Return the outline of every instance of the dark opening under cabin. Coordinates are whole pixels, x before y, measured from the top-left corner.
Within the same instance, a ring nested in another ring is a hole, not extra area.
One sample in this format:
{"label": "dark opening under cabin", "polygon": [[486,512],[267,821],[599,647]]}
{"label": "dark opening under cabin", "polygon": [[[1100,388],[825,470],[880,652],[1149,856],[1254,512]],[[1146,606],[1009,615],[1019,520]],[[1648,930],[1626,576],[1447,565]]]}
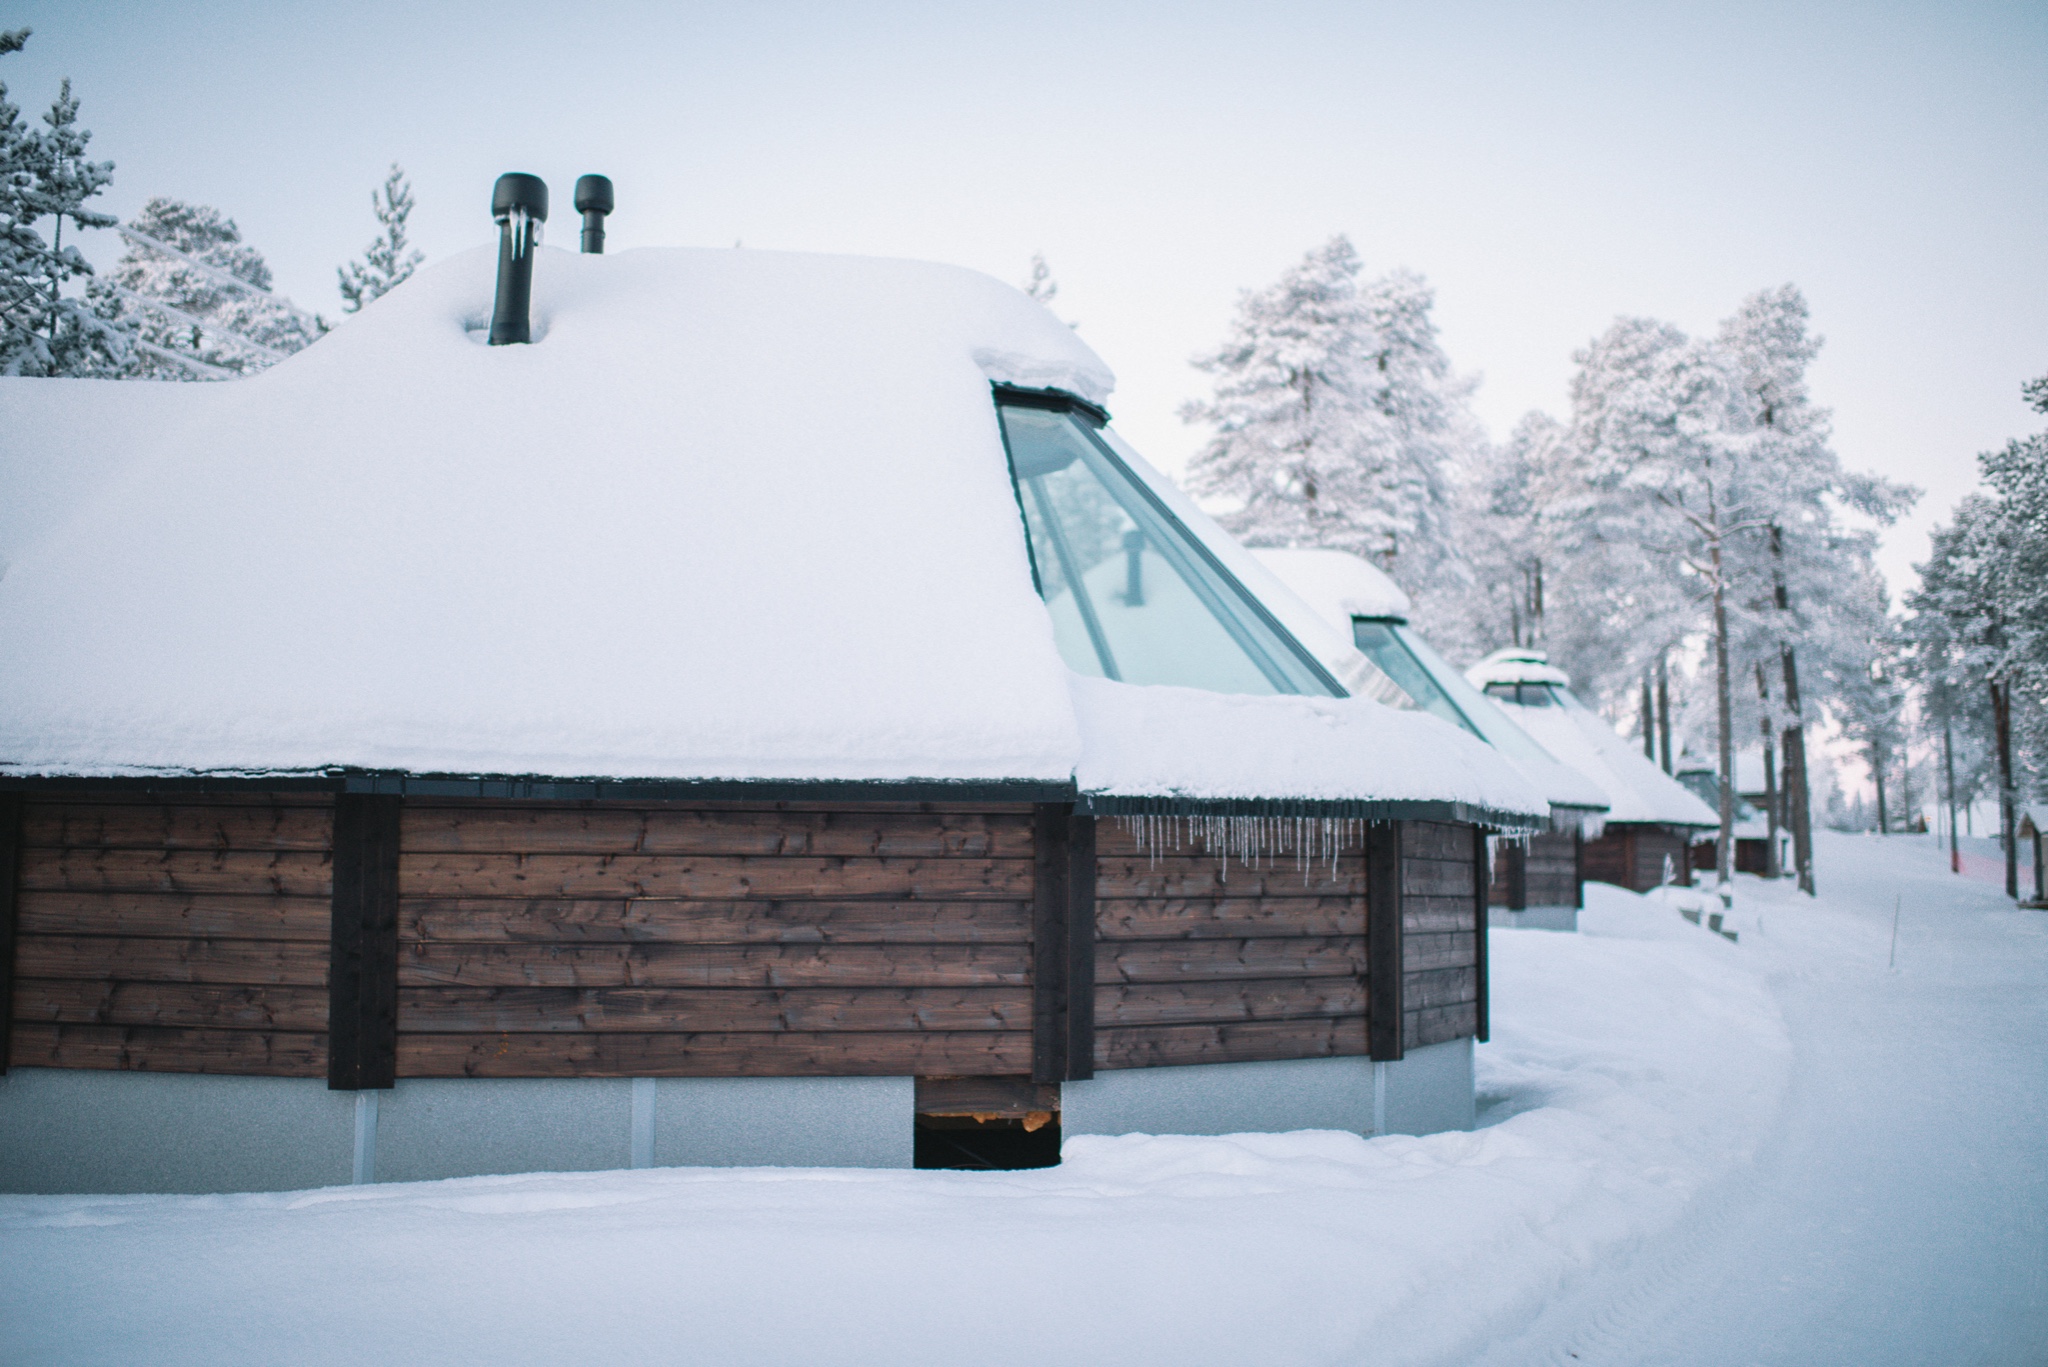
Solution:
{"label": "dark opening under cabin", "polygon": [[1062,1134],[1303,1128],[1415,1133],[1472,1123],[1471,1042],[1486,1033],[1486,836],[1546,823],[1550,804],[1485,742],[1421,710],[1383,706],[1384,675],[1116,437],[1106,421],[1109,370],[1040,305],[974,272],[910,262],[685,249],[582,256],[530,247],[530,343],[491,346],[492,257],[478,250],[423,273],[318,344],[255,379],[211,386],[0,380],[7,487],[0,603],[0,1186],[12,1191],[257,1189],[517,1171],[683,1164],[1022,1165],[1055,1161]]}

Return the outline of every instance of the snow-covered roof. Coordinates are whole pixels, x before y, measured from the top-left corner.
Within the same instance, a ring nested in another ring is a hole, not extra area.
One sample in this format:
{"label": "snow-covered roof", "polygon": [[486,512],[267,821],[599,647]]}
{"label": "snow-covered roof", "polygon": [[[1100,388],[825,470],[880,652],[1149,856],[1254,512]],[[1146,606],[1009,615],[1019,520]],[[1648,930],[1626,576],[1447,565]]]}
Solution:
{"label": "snow-covered roof", "polygon": [[[1329,784],[1187,733],[1180,690],[1072,686],[1032,576],[990,389],[992,381],[1106,398],[1114,377],[1073,331],[1015,289],[966,269],[903,261],[722,250],[643,250],[596,257],[544,249],[535,264],[533,346],[485,347],[495,254],[479,248],[423,272],[328,337],[256,378],[212,385],[0,379],[0,774],[291,773],[345,768],[416,773],[679,779],[906,780],[1146,781],[1186,795],[1472,802],[1540,814],[1542,803],[1477,745],[1466,769],[1440,761],[1450,727],[1361,699],[1231,698],[1232,715],[1283,755],[1338,734],[1371,759]],[[1322,659],[1349,648],[1297,606],[1304,644]],[[1111,712],[1129,724],[1110,763],[1085,747]],[[1216,549],[1248,581],[1263,573],[1239,547]]]}
{"label": "snow-covered roof", "polygon": [[[1718,826],[1718,814],[1644,755],[1568,691],[1568,677],[1539,659],[1501,658],[1509,652],[1498,652],[1467,672],[1473,683],[1526,682],[1553,684],[1551,706],[1525,706],[1497,696],[1494,701],[1556,759],[1591,780],[1608,797],[1607,823],[1640,823],[1703,827]],[[1517,670],[1541,669],[1549,677],[1499,676],[1504,666]]]}
{"label": "snow-covered roof", "polygon": [[1349,634],[1355,617],[1397,620],[1393,629],[1419,669],[1438,685],[1453,706],[1489,744],[1501,752],[1552,804],[1554,822],[1579,824],[1590,834],[1598,834],[1599,814],[1608,805],[1602,792],[1586,778],[1558,762],[1422,640],[1406,621],[1410,600],[1383,572],[1352,553],[1334,550],[1257,549],[1252,552],[1292,591],[1336,629]]}
{"label": "snow-covered roof", "polygon": [[2019,809],[2016,829],[2024,830],[2030,826],[2035,833],[2048,832],[2048,803],[2022,805]]}
{"label": "snow-covered roof", "polygon": [[1256,548],[1251,553],[1278,575],[1294,593],[1326,619],[1341,624],[1348,633],[1352,617],[1407,619],[1413,609],[1410,598],[1389,576],[1366,560],[1349,552],[1326,549]]}
{"label": "snow-covered roof", "polygon": [[1569,685],[1569,676],[1548,664],[1546,653],[1542,650],[1523,647],[1507,647],[1495,651],[1466,673],[1474,684],[1482,687],[1492,683],[1535,683]]}

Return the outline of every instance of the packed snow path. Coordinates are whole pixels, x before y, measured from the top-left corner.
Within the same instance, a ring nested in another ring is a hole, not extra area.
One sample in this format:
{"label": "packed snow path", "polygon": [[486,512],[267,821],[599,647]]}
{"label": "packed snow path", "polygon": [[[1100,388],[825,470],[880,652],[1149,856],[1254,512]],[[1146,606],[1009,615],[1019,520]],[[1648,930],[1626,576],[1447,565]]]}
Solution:
{"label": "packed snow path", "polygon": [[[1744,879],[1739,946],[1685,923],[1669,905],[1595,888],[1580,936],[1518,930],[1494,935],[1495,1039],[1479,1056],[1485,1127],[1476,1133],[1368,1140],[1338,1133],[1070,1140],[1061,1168],[1001,1174],[772,1169],[530,1175],[264,1195],[0,1198],[0,1361],[13,1364],[619,1362],[845,1364],[1291,1364],[2036,1363],[2047,1361],[2048,914],[2015,911],[1992,889],[1951,877],[1925,841],[1823,840],[1820,904]],[[1886,969],[1893,894],[1902,896],[1897,971]]]}
{"label": "packed snow path", "polygon": [[[1929,837],[1854,837],[1822,833],[1819,846],[1820,902],[1743,879],[1745,946],[1760,958],[1796,1049],[1785,1113],[1754,1164],[1708,1195],[1674,1232],[1554,1305],[1530,1334],[1487,1355],[1484,1367],[1546,1362],[1657,1367],[1662,1364],[1857,1364],[2048,1364],[2048,912],[2017,910],[1993,885],[1954,876]],[[1896,968],[1889,967],[1897,908]]]}

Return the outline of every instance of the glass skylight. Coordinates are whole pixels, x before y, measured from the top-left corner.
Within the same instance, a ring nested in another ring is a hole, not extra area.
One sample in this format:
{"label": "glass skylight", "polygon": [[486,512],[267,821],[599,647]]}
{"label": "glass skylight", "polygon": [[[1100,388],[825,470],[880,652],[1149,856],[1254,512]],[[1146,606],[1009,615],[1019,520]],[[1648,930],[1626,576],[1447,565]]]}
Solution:
{"label": "glass skylight", "polygon": [[1109,449],[1086,419],[1075,413],[1005,399],[999,409],[1040,592],[1049,610],[1061,655],[1075,672],[1135,684],[1171,684],[1229,693],[1343,695],[1342,691]]}

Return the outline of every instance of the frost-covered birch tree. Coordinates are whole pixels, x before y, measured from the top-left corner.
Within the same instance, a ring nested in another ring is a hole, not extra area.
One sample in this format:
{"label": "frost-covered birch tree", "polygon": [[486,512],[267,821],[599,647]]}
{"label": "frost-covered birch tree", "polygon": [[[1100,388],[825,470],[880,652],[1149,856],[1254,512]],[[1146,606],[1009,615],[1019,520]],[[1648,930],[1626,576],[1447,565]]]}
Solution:
{"label": "frost-covered birch tree", "polygon": [[1227,341],[1194,362],[1213,378],[1212,397],[1185,405],[1183,418],[1210,425],[1215,433],[1190,464],[1190,482],[1198,493],[1232,503],[1221,520],[1251,544],[1342,549],[1374,558],[1413,592],[1427,591],[1459,564],[1452,534],[1449,459],[1474,430],[1465,406],[1471,385],[1455,376],[1435,337],[1429,288],[1418,275],[1401,270],[1360,286],[1357,252],[1339,235],[1308,254],[1271,286],[1243,294]]}
{"label": "frost-covered birch tree", "polygon": [[408,279],[424,260],[424,253],[410,245],[407,222],[414,205],[412,191],[402,168],[394,162],[381,188],[372,192],[372,210],[382,231],[366,248],[362,257],[337,269],[338,287],[343,299],[343,312],[354,313]]}
{"label": "frost-covered birch tree", "polygon": [[171,251],[131,238],[117,265],[89,291],[109,311],[130,320],[140,342],[130,373],[139,378],[187,380],[224,378],[255,373],[318,339],[321,326],[269,292],[272,276],[261,252],[243,241],[238,225],[215,208],[158,196],[127,222],[127,227]]}
{"label": "frost-covered birch tree", "polygon": [[[39,127],[26,123],[0,82],[0,374],[28,376],[97,376],[119,374],[130,353],[128,329],[64,287],[92,276],[92,267],[64,234],[68,224],[74,232],[113,226],[114,217],[85,207],[112,179],[113,163],[89,161],[85,154],[91,135],[78,125],[79,103],[66,79]],[[31,33],[25,29],[0,33],[0,57],[22,50]],[[50,237],[45,241],[42,226],[47,219]]]}

